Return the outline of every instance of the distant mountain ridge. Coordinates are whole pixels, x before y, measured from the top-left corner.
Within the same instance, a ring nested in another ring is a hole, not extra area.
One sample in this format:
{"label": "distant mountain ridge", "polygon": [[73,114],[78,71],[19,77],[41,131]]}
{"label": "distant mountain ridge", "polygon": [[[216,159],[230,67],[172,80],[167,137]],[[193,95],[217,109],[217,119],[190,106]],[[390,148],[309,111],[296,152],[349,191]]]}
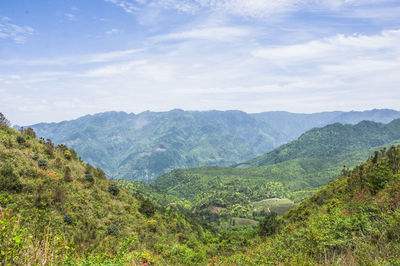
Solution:
{"label": "distant mountain ridge", "polygon": [[400,112],[388,109],[359,112],[328,112],[312,114],[297,114],[286,112],[268,112],[256,114],[250,114],[240,111],[185,111],[177,109],[167,112],[152,112],[148,111],[137,114],[121,112],[108,112],[84,116],[74,120],[57,123],[42,123],[29,126],[34,129],[39,137],[50,138],[57,144],[64,143],[77,150],[83,159],[96,166],[103,168],[109,178],[138,180],[149,182],[159,175],[174,169],[207,165],[216,166],[228,166],[249,160],[257,155],[262,154],[294,139],[311,128],[324,126],[331,123],[345,121],[351,123],[355,123],[365,119],[380,122],[387,122],[400,117]]}

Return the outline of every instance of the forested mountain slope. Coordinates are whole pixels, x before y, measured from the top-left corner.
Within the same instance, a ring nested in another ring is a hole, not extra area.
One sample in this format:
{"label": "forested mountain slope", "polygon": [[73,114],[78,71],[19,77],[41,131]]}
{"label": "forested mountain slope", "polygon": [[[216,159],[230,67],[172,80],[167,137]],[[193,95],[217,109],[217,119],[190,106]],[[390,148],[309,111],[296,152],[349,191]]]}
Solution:
{"label": "forested mountain slope", "polygon": [[[204,220],[218,224],[229,222],[232,217],[254,218],[254,202],[276,197],[281,198],[286,198],[299,202],[314,191],[340,175],[342,171],[351,168],[364,161],[376,150],[400,143],[400,118],[386,125],[368,121],[363,121],[356,125],[343,125],[338,123],[321,128],[315,128],[305,133],[297,140],[282,146],[269,153],[257,159],[271,158],[272,162],[261,160],[249,161],[259,166],[247,167],[251,164],[241,164],[238,168],[226,167],[205,167],[174,170],[155,179],[152,184],[161,190],[181,199],[191,202],[191,208]],[[217,213],[211,213],[214,207],[221,207],[224,209]]]}
{"label": "forested mountain slope", "polygon": [[138,180],[149,182],[159,175],[174,169],[209,165],[218,166],[229,166],[252,158],[257,155],[262,154],[298,137],[302,133],[314,127],[319,127],[335,122],[347,122],[354,123],[367,119],[384,122],[400,117],[400,112],[389,110],[374,110],[362,112],[331,112],[311,114],[296,114],[284,112],[271,112],[256,114],[249,114],[239,111],[191,111],[173,110],[168,112],[145,112],[138,114],[119,112],[110,112],[85,116],[75,120],[56,123],[43,123],[31,126],[37,133],[39,137],[50,138],[57,144],[63,143],[77,150],[83,159],[97,167],[101,167],[109,178]]}
{"label": "forested mountain slope", "polygon": [[107,179],[101,169],[95,168],[79,159],[75,152],[63,145],[54,146],[52,142],[35,139],[32,131],[26,131],[22,134],[8,127],[0,126],[0,264],[20,265],[29,264],[47,265],[77,264],[81,265],[158,263],[159,264],[203,264],[215,253],[215,249],[208,245],[211,235],[191,218],[172,210],[156,209],[150,201],[138,195],[134,196],[124,190],[120,189]]}
{"label": "forested mountain slope", "polygon": [[275,264],[322,265],[400,265],[400,146],[374,153],[374,154],[367,162],[344,174],[316,192],[313,196],[307,199],[287,213],[283,218],[277,220],[272,216],[265,219],[259,233],[269,238],[247,248],[242,252],[227,258],[222,258],[217,262],[222,264],[251,265]]}
{"label": "forested mountain slope", "polygon": [[261,166],[270,165],[298,158],[315,158],[328,157],[347,153],[379,146],[394,140],[400,139],[400,119],[397,119],[387,124],[378,123],[370,121],[363,121],[355,125],[344,125],[337,123],[320,128],[315,128],[305,133],[296,140],[282,146],[272,151],[248,161],[248,165]]}
{"label": "forested mountain slope", "polygon": [[111,112],[86,116],[75,120],[58,123],[44,123],[31,126],[39,136],[52,139],[56,143],[64,143],[76,149],[83,158],[92,164],[103,168],[110,178],[118,178],[138,180],[146,182],[150,181],[158,175],[176,168],[206,165],[217,165],[226,166],[249,159],[284,142],[283,138],[280,133],[270,127],[265,122],[260,122],[243,112],[235,111],[186,112],[181,110],[174,110],[169,112],[145,112],[137,115],[120,112]]}

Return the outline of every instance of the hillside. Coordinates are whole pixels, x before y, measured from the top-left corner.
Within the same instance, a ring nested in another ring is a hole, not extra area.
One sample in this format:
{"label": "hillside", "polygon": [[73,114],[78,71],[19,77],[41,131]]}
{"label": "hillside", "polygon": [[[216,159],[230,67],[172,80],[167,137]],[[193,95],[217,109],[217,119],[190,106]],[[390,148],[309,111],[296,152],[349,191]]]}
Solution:
{"label": "hillside", "polygon": [[174,110],[167,112],[145,112],[138,114],[119,112],[110,112],[85,116],[75,120],[56,123],[43,123],[30,126],[36,131],[39,137],[50,138],[57,144],[63,143],[77,150],[84,160],[97,167],[101,167],[109,178],[137,180],[149,182],[159,175],[177,168],[185,168],[209,165],[214,166],[228,166],[242,162],[269,151],[296,138],[311,128],[318,127],[337,122],[356,123],[364,119],[380,122],[387,122],[400,117],[400,112],[392,110],[375,110],[360,112],[330,112],[311,114],[296,114],[285,112],[269,112],[257,114],[249,114],[239,111],[191,111]]}
{"label": "hillside", "polygon": [[[190,207],[202,219],[216,226],[228,226],[233,217],[252,218],[258,218],[263,215],[254,211],[255,207],[254,202],[276,197],[289,199],[295,202],[299,202],[316,190],[341,174],[345,170],[363,162],[377,150],[400,143],[400,120],[396,120],[386,125],[379,123],[365,121],[353,126],[349,125],[334,124],[321,128],[315,128],[305,133],[297,140],[282,146],[269,153],[250,162],[263,162],[256,166],[245,167],[251,164],[240,164],[237,168],[227,167],[205,167],[174,170],[155,179],[152,184],[160,190],[168,193],[180,199],[191,202]],[[265,164],[260,158],[271,158],[276,160]],[[222,209],[216,214],[212,210],[217,207]],[[345,164],[346,169],[342,169]]]}
{"label": "hillside", "polygon": [[322,265],[399,265],[400,261],[400,146],[377,152],[365,163],[346,173],[319,190],[311,197],[292,209],[281,220],[270,216],[264,220],[264,227],[260,227],[259,234],[268,238],[246,248],[242,253],[226,258],[221,258],[217,263],[223,264],[250,265],[279,264]]}
{"label": "hillside", "polygon": [[209,243],[215,239],[192,218],[170,209],[158,209],[147,199],[120,189],[107,179],[101,169],[95,168],[79,159],[75,151],[63,145],[54,146],[53,142],[35,139],[33,131],[27,130],[22,134],[8,127],[0,125],[0,258],[2,264],[11,265],[36,264],[41,265],[80,264],[80,265],[153,263],[164,264],[188,264],[205,263],[209,257],[215,254],[215,250]]}
{"label": "hillside", "polygon": [[270,165],[298,158],[323,158],[370,148],[379,146],[394,140],[400,139],[400,118],[387,124],[378,123],[370,121],[363,121],[355,125],[344,125],[337,123],[320,128],[315,128],[305,133],[296,140],[280,147],[264,155],[258,156],[247,163],[254,166],[263,166]]}

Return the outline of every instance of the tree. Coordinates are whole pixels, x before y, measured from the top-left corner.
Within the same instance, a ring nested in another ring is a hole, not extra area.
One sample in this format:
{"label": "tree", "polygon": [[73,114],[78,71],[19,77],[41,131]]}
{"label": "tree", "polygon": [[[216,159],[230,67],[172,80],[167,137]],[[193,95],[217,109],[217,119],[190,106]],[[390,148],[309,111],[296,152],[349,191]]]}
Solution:
{"label": "tree", "polygon": [[277,219],[277,213],[273,212],[272,212],[268,214],[260,224],[259,227],[258,234],[261,236],[270,236],[275,233],[279,225],[279,221]]}
{"label": "tree", "polygon": [[150,200],[146,199],[144,199],[141,203],[141,204],[138,210],[140,210],[138,211],[143,214],[148,218],[153,216],[156,210],[154,205]]}
{"label": "tree", "polygon": [[26,128],[28,129],[24,129],[24,134],[33,138],[36,138],[36,134],[34,130],[31,128]]}
{"label": "tree", "polygon": [[0,111],[0,126],[10,126],[10,122]]}
{"label": "tree", "polygon": [[108,189],[109,193],[110,193],[115,196],[117,196],[118,195],[120,191],[119,188],[115,183],[111,183]]}

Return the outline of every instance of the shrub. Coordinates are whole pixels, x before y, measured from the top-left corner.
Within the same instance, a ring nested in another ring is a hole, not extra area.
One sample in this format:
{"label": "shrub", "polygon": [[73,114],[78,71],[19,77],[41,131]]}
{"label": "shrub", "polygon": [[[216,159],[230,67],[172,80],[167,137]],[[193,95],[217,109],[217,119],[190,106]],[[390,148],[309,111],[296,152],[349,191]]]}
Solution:
{"label": "shrub", "polygon": [[20,144],[24,144],[26,141],[24,137],[20,135],[18,135],[16,140],[18,140],[16,141]]}
{"label": "shrub", "polygon": [[32,128],[28,128],[24,130],[24,134],[33,138],[36,138],[36,134],[34,130]]}
{"label": "shrub", "polygon": [[108,188],[109,193],[110,193],[115,196],[117,196],[118,195],[120,191],[118,186],[114,183],[111,183],[109,187]]}
{"label": "shrub", "polygon": [[73,223],[73,218],[68,212],[66,215],[65,213],[64,219],[63,219],[66,224],[68,225],[72,225]]}
{"label": "shrub", "polygon": [[47,169],[48,165],[48,161],[44,159],[40,159],[38,162],[38,165],[40,168]]}
{"label": "shrub", "polygon": [[62,166],[62,162],[60,158],[56,158],[56,160],[54,162],[54,166],[58,169],[60,169]]}
{"label": "shrub", "polygon": [[69,166],[66,166],[64,170],[64,181],[66,182],[70,182],[72,181],[71,170]]}
{"label": "shrub", "polygon": [[0,169],[0,191],[4,190],[12,192],[20,192],[22,189],[22,185],[18,177],[14,172],[13,167],[9,164],[4,164]]}
{"label": "shrub", "polygon": [[155,212],[155,207],[153,203],[149,200],[148,199],[144,199],[141,203],[141,204],[138,210],[139,210],[139,212],[143,214],[148,218],[153,216]]}
{"label": "shrub", "polygon": [[87,182],[89,182],[93,184],[95,180],[94,179],[93,175],[91,173],[87,173],[86,175],[85,173],[85,178]]}
{"label": "shrub", "polygon": [[72,156],[70,151],[68,149],[64,151],[64,157],[68,160],[70,160]]}
{"label": "shrub", "polygon": [[104,173],[102,169],[98,168],[97,168],[93,170],[94,177],[98,179],[106,179],[105,173]]}
{"label": "shrub", "polygon": [[119,233],[119,229],[117,225],[115,224],[110,224],[112,225],[108,226],[107,230],[107,234],[113,236],[118,236]]}
{"label": "shrub", "polygon": [[261,236],[270,236],[275,233],[279,225],[279,223],[277,219],[277,213],[273,212],[272,212],[268,214],[260,224],[259,227],[258,234]]}

